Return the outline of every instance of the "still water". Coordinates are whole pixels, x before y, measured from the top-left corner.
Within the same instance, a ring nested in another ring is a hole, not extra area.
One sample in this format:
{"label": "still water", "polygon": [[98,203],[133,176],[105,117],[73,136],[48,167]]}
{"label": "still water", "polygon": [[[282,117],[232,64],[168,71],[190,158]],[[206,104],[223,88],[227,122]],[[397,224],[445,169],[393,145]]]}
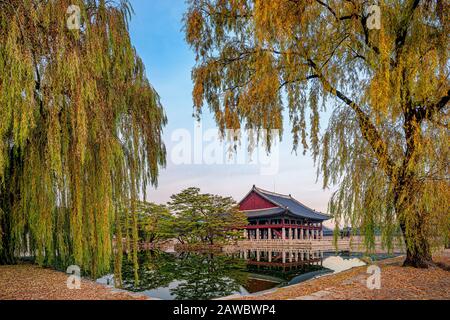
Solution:
{"label": "still water", "polygon": [[[180,253],[157,251],[144,251],[139,253],[139,283],[135,285],[133,265],[125,258],[122,266],[123,289],[138,293],[142,293],[150,297],[168,300],[207,300],[237,294],[245,295],[294,284],[327,274],[340,272],[354,267],[366,265],[362,260],[363,254],[359,253],[318,251],[297,249],[293,250],[261,250],[251,249],[226,254],[189,252]],[[98,282],[113,284],[112,275],[97,279]],[[391,257],[385,254],[371,255],[371,259],[382,259]]]}

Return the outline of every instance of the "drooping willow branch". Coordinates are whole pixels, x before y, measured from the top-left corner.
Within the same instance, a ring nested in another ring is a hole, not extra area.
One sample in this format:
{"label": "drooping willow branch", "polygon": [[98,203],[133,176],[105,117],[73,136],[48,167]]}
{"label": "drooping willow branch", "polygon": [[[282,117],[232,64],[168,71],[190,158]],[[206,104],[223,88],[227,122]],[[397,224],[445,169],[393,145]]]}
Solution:
{"label": "drooping willow branch", "polygon": [[[127,246],[136,253],[137,249],[136,223],[126,227],[120,224],[123,215],[134,216],[134,204],[140,193],[145,194],[147,184],[157,184],[158,169],[165,164],[165,149],[162,139],[162,129],[167,121],[157,93],[147,80],[144,66],[131,43],[128,30],[128,20],[131,9],[127,1],[114,2],[101,0],[35,2],[11,0],[0,3],[0,262],[12,262],[21,254],[32,254],[40,264],[61,267],[76,263],[85,272],[95,276],[109,271],[114,252],[121,258],[122,238],[129,234]],[[68,30],[66,11],[69,5],[78,5],[81,10],[82,24],[80,30]],[[120,259],[116,259],[115,268],[120,268]],[[136,266],[138,257],[134,253],[133,257]]]}

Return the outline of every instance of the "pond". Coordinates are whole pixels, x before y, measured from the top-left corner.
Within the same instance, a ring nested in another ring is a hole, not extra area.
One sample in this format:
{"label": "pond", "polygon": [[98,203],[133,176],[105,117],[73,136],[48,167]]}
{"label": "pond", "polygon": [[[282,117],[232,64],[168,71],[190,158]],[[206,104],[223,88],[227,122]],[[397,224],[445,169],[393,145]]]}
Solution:
{"label": "pond", "polygon": [[[157,251],[143,251],[139,253],[139,282],[135,285],[133,265],[125,256],[122,269],[123,289],[130,291],[147,295],[153,298],[168,300],[207,300],[237,294],[245,295],[294,284],[327,274],[340,272],[355,267],[365,265],[362,253],[334,252],[301,249],[287,250],[249,249],[226,254],[214,253],[184,252],[180,253]],[[112,274],[96,280],[100,283],[113,284]],[[369,256],[373,260],[388,258],[393,255],[381,254]]]}

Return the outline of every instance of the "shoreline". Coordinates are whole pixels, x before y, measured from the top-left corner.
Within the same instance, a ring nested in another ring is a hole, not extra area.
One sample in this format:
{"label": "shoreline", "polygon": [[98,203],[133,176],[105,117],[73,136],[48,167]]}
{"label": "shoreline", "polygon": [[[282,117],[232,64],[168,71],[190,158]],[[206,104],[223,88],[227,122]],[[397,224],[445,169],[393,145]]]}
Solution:
{"label": "shoreline", "polygon": [[[381,290],[369,290],[366,285],[367,278],[371,275],[367,273],[367,266],[356,267],[337,273],[320,276],[301,283],[260,292],[245,296],[231,296],[219,298],[214,300],[364,300],[382,300],[441,299],[450,300],[450,252],[449,248],[434,256],[434,261],[439,267],[431,267],[427,269],[416,269],[408,267],[400,267],[405,256],[400,256],[378,261],[373,263],[381,268]],[[48,268],[43,268],[36,265],[26,263],[17,265],[0,266],[0,300],[159,300],[145,295],[111,287],[85,278],[81,278],[81,289],[68,289],[66,283],[69,275],[63,272]]]}
{"label": "shoreline", "polygon": [[[311,281],[328,277],[332,277],[358,268],[366,268],[369,264],[365,266],[353,267],[346,270],[333,273],[327,273],[318,275],[310,279],[303,281],[299,283],[280,287],[276,287],[262,291],[246,295],[234,294],[229,296],[218,298],[212,300],[246,300],[253,299],[258,300],[258,297],[263,297],[267,295],[271,295],[279,290],[288,289],[292,287],[307,283]],[[379,263],[388,261],[389,260],[400,259],[404,259],[406,255],[400,255],[393,258],[390,258],[378,261]],[[376,264],[378,263],[373,263]]]}
{"label": "shoreline", "polygon": [[374,262],[381,270],[381,288],[372,290],[367,288],[367,280],[370,275],[367,271],[368,266],[355,267],[341,272],[317,277],[304,282],[285,287],[277,288],[267,293],[257,293],[247,296],[229,298],[233,300],[423,300],[427,299],[434,300],[450,300],[450,273],[447,269],[450,265],[450,250],[446,249],[434,257],[436,265],[427,269],[417,269],[409,267],[401,267],[405,256],[400,256]]}

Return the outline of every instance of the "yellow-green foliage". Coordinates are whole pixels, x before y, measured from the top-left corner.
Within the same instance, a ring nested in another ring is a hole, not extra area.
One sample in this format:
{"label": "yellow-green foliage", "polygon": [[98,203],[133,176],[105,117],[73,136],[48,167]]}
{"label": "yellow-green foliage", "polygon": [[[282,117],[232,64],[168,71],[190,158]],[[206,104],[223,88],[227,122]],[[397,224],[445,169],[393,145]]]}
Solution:
{"label": "yellow-green foliage", "polygon": [[[159,166],[165,165],[165,149],[160,137],[166,120],[158,95],[147,80],[143,64],[131,43],[127,25],[131,9],[127,1],[81,0],[39,1],[7,0],[0,3],[0,261],[8,262],[25,250],[29,241],[31,252],[40,264],[62,266],[72,263],[79,265],[86,272],[96,275],[109,270],[113,251],[112,233],[117,229],[116,239],[122,239],[120,228],[114,228],[114,221],[119,221],[117,208],[135,203],[141,187],[144,191],[148,183],[156,184]],[[72,4],[81,7],[82,24],[80,30],[68,30],[66,9]],[[137,229],[132,234],[134,252],[137,247]]]}
{"label": "yellow-green foliage", "polygon": [[[325,188],[335,183],[340,186],[329,206],[338,224],[345,221],[365,231],[367,246],[373,249],[375,229],[381,227],[384,245],[392,247],[394,237],[402,228],[409,254],[429,258],[430,246],[439,245],[448,232],[450,189],[448,183],[448,159],[449,43],[449,0],[386,0],[378,2],[381,10],[381,29],[370,29],[367,22],[369,1],[317,0],[277,0],[190,0],[185,19],[186,39],[196,53],[197,63],[193,71],[195,107],[200,111],[205,102],[214,113],[221,129],[244,126],[259,129],[282,129],[283,107],[288,108],[295,148],[300,144],[311,151],[318,164],[318,174],[322,175]],[[327,130],[320,131],[319,116],[327,104],[334,106]]]}

